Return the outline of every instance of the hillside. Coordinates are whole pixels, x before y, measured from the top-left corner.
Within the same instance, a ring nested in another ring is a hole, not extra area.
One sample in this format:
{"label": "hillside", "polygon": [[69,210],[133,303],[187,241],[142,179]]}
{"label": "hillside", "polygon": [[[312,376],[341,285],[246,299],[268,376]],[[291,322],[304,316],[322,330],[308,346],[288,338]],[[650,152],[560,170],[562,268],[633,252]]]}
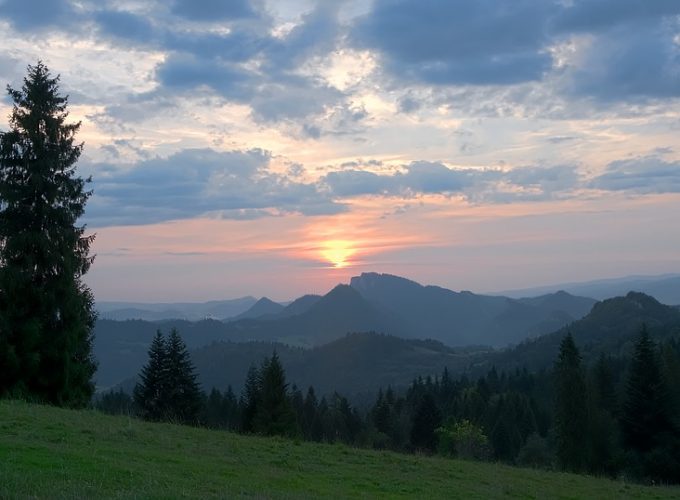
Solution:
{"label": "hillside", "polygon": [[147,423],[125,417],[111,417],[91,411],[73,411],[0,400],[0,478],[0,497],[70,498],[207,497],[305,498],[313,497],[352,498],[595,498],[609,499],[644,498],[678,498],[679,488],[648,487],[582,476],[439,458],[354,449],[341,445],[303,443],[288,440],[241,436],[224,432],[162,424]]}
{"label": "hillside", "polygon": [[453,346],[480,344],[502,347],[519,342],[529,337],[551,332],[583,316],[589,312],[595,301],[584,297],[577,297],[561,292],[531,299],[511,299],[507,297],[481,295],[466,291],[458,292],[435,286],[425,286],[410,280],[393,275],[373,273],[362,273],[359,277],[352,277],[350,285],[366,299],[381,306],[403,320],[411,336],[419,338],[433,338]]}
{"label": "hillside", "polygon": [[489,351],[477,348],[453,349],[435,341],[407,339],[372,333],[354,333],[324,345],[305,350],[280,344],[257,342],[242,343],[218,342],[191,352],[202,386],[206,390],[216,387],[221,390],[231,385],[235,391],[240,392],[250,363],[259,364],[263,358],[270,356],[275,349],[286,370],[287,380],[305,391],[312,384],[320,395],[336,391],[353,398],[359,394],[376,392],[379,388],[407,386],[416,376],[439,375],[445,367],[453,371],[464,371],[474,354],[479,356]]}
{"label": "hillside", "polygon": [[641,293],[631,292],[624,297],[616,297],[597,303],[589,314],[580,320],[573,323],[550,334],[526,341],[514,348],[494,354],[482,362],[487,367],[493,364],[502,369],[511,369],[517,367],[524,367],[535,370],[552,366],[557,356],[560,343],[567,331],[571,332],[585,362],[591,362],[602,352],[609,355],[628,355],[635,338],[639,333],[641,327],[644,323],[655,340],[675,335],[680,335],[680,310],[660,303],[652,297]]}

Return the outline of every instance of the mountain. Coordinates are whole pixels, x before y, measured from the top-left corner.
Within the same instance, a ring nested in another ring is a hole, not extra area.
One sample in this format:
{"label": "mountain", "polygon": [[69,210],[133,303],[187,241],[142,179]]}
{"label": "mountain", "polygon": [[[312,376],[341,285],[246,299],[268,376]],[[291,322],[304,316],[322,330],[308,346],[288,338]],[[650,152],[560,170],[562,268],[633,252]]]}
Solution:
{"label": "mountain", "polygon": [[192,322],[180,320],[118,322],[102,319],[96,324],[94,348],[100,366],[95,376],[98,387],[108,387],[138,372],[145,360],[149,342],[157,329],[177,328],[190,348],[202,347],[214,341],[248,342],[252,341],[277,342],[309,348],[323,345],[343,337],[348,333],[372,331],[407,338],[434,339],[451,346],[486,345],[500,347],[519,342],[529,337],[556,330],[586,314],[595,301],[576,297],[563,292],[530,299],[516,299],[478,295],[468,292],[456,292],[438,287],[426,286],[395,276],[368,273],[352,279],[351,285],[339,285],[322,297],[311,295],[302,297],[285,307],[263,298],[240,318],[226,322],[207,320]]}
{"label": "mountain", "polygon": [[323,344],[341,337],[349,332],[366,331],[388,332],[401,335],[405,333],[398,321],[367,302],[358,292],[346,285],[339,285],[318,300],[307,299],[293,307],[304,311],[300,314],[285,316],[284,309],[280,311],[281,318],[248,318],[227,322],[208,320],[193,322],[181,320],[169,320],[158,322],[131,320],[120,322],[104,319],[97,322],[95,329],[94,352],[99,364],[95,379],[98,387],[108,387],[138,372],[145,361],[148,347],[153,336],[159,328],[166,331],[176,327],[190,348],[202,346],[218,340],[228,340],[236,342],[259,341],[277,341],[293,345],[310,347]]}
{"label": "mountain", "polygon": [[675,274],[656,276],[633,276],[621,278],[563,284],[499,292],[500,295],[518,298],[518,297],[533,296],[563,290],[569,293],[602,300],[612,297],[623,296],[629,291],[638,291],[656,298],[659,302],[669,305],[680,305],[680,275]]}
{"label": "mountain", "polygon": [[202,320],[208,318],[229,318],[240,314],[246,311],[256,303],[256,298],[249,296],[235,299],[197,303],[145,303],[123,302],[108,302],[104,301],[95,303],[100,319],[108,319],[121,321],[131,319],[139,319],[149,321],[158,321],[170,319],[180,319],[194,321]]}
{"label": "mountain", "polygon": [[317,295],[309,294],[298,298],[286,306],[277,316],[280,317],[288,317],[293,316],[304,313],[317,303],[323,296]]}
{"label": "mountain", "polygon": [[598,302],[584,318],[554,332],[534,339],[530,339],[513,348],[499,352],[480,362],[487,369],[492,365],[502,369],[510,369],[526,367],[532,371],[551,367],[557,357],[560,344],[567,332],[571,332],[585,362],[589,363],[593,361],[602,353],[615,356],[630,354],[634,342],[644,323],[652,336],[656,341],[676,335],[680,335],[680,309],[662,304],[653,297],[637,292],[630,292],[622,297],[617,297]]}
{"label": "mountain", "polygon": [[261,317],[275,316],[283,311],[285,307],[282,305],[273,301],[266,297],[262,297],[251,307],[246,311],[238,315],[228,319],[232,321],[237,320],[244,319],[263,318]]}
{"label": "mountain", "polygon": [[563,292],[530,299],[511,299],[506,297],[479,295],[468,291],[456,292],[436,286],[424,286],[408,279],[386,274],[365,273],[351,279],[350,285],[368,300],[380,306],[402,320],[404,327],[412,337],[437,339],[449,345],[485,344],[499,347],[522,341],[528,337],[550,332],[584,316],[594,304],[595,300],[583,297],[576,297]]}

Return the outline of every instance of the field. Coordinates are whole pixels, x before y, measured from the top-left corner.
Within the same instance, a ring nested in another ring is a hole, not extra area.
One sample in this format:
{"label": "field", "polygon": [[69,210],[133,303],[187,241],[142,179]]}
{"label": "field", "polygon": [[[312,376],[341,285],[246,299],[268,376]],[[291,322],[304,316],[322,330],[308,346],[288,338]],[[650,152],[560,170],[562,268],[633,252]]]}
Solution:
{"label": "field", "polygon": [[73,411],[12,401],[0,401],[0,498],[144,498],[197,497],[312,498],[316,497],[417,498],[574,498],[680,498],[680,488],[649,487],[582,476],[447,459],[354,449],[340,445],[313,444],[289,440],[242,436],[224,432],[164,424],[154,424],[124,417],[112,417],[92,411]]}

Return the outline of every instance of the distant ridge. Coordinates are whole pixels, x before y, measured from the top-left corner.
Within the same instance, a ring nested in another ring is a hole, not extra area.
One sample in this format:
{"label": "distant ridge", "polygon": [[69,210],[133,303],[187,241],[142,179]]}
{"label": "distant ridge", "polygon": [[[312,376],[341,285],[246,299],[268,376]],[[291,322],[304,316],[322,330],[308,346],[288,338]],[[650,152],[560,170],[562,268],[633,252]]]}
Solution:
{"label": "distant ridge", "polygon": [[496,294],[518,298],[548,293],[552,293],[558,290],[563,290],[575,295],[589,297],[600,300],[618,296],[623,296],[630,291],[638,291],[654,297],[660,302],[667,305],[680,305],[680,274],[667,274],[655,276],[632,276],[620,278],[596,280],[592,281],[567,283],[499,292]]}
{"label": "distant ridge", "polygon": [[486,362],[501,368],[520,368],[525,367],[531,370],[551,367],[558,354],[560,343],[567,332],[571,332],[585,362],[589,363],[602,353],[613,355],[629,354],[634,340],[644,323],[655,340],[680,335],[680,309],[662,304],[652,297],[638,292],[630,292],[624,296],[611,298],[597,303],[589,314],[583,318],[550,334],[527,340],[514,348],[498,353]]}
{"label": "distant ridge", "polygon": [[246,311],[236,316],[227,319],[232,321],[251,318],[249,319],[259,318],[267,316],[274,316],[280,313],[284,310],[284,306],[271,300],[266,297],[262,297]]}
{"label": "distant ridge", "polygon": [[99,301],[95,305],[101,319],[120,320],[118,321],[137,319],[151,321],[174,319],[196,321],[208,318],[219,319],[227,318],[238,315],[246,311],[256,303],[256,298],[249,296],[234,299],[192,303],[193,302],[161,303],[111,302]]}
{"label": "distant ridge", "polygon": [[412,336],[433,338],[450,345],[461,345],[478,344],[501,346],[519,342],[528,337],[550,332],[587,314],[596,301],[589,298],[573,296],[564,292],[530,299],[517,300],[506,297],[481,295],[466,291],[458,292],[435,286],[423,286],[411,280],[388,274],[364,273],[351,279],[351,285],[368,300],[390,310],[404,321]]}

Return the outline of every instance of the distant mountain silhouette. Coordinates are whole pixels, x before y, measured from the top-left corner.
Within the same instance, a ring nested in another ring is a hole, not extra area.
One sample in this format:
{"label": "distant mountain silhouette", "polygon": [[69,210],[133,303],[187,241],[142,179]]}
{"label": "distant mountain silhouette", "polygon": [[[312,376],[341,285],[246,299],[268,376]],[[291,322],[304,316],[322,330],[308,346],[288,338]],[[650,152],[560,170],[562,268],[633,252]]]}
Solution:
{"label": "distant mountain silhouette", "polygon": [[[178,328],[192,350],[192,356],[198,369],[199,380],[207,390],[214,386],[223,389],[228,385],[239,391],[250,363],[259,364],[264,357],[276,350],[285,365],[289,381],[304,390],[311,384],[322,393],[337,390],[350,396],[373,391],[378,387],[407,385],[413,377],[439,374],[446,366],[453,375],[468,374],[474,378],[494,366],[501,370],[528,369],[532,371],[553,367],[560,345],[567,330],[571,331],[586,363],[592,363],[601,352],[614,355],[629,354],[642,323],[646,324],[655,340],[680,334],[680,309],[663,305],[650,296],[634,292],[597,303],[587,316],[551,333],[524,341],[515,347],[499,350],[476,346],[453,348],[434,340],[408,339],[374,333],[354,333],[341,335],[308,350],[269,340],[238,342],[256,334],[267,323],[283,328],[282,335],[295,339],[295,332],[312,331],[312,327],[323,329],[322,321],[339,321],[350,331],[355,331],[345,315],[352,311],[361,311],[362,321],[388,322],[379,309],[372,306],[353,289],[344,285],[335,288],[304,313],[281,320],[243,320],[227,324],[212,320],[197,322],[175,321],[159,322],[132,321],[120,322],[104,320],[98,322],[95,340],[95,354],[100,362],[100,368],[95,377],[100,388],[110,387],[136,375],[146,359],[146,351],[156,329]],[[532,307],[520,301],[505,312],[511,317],[517,307]],[[555,297],[540,297],[536,301],[554,303]]]}
{"label": "distant mountain silhouette", "polygon": [[273,301],[266,297],[262,297],[251,307],[246,311],[238,315],[231,318],[227,318],[228,320],[233,321],[243,319],[248,319],[261,318],[269,316],[275,316],[283,311],[286,308],[282,305]]}
{"label": "distant mountain silhouette", "polygon": [[560,343],[568,331],[571,332],[585,362],[591,362],[602,353],[610,355],[630,354],[635,339],[644,323],[653,337],[657,340],[680,334],[680,310],[676,307],[666,306],[650,296],[637,292],[630,292],[624,297],[617,297],[598,302],[587,316],[550,334],[528,340],[513,348],[496,354],[484,361],[487,365],[493,364],[501,368],[509,369],[520,367],[526,367],[533,370],[551,367],[557,356]]}
{"label": "distant mountain silhouette", "polygon": [[199,321],[207,318],[218,319],[229,318],[240,314],[246,311],[256,303],[256,298],[248,296],[236,299],[195,303],[145,303],[123,302],[108,302],[104,301],[95,303],[100,319],[109,319],[122,321],[139,319],[150,321],[159,321],[171,319],[179,319],[193,321]]}
{"label": "distant mountain silhouette", "polygon": [[98,385],[109,386],[138,371],[145,359],[148,343],[158,328],[178,328],[191,348],[199,347],[218,340],[237,342],[261,341],[278,342],[300,347],[316,347],[344,337],[347,333],[372,331],[405,338],[435,339],[451,346],[486,345],[498,347],[520,342],[528,337],[555,330],[583,316],[595,301],[561,293],[521,300],[479,295],[468,292],[454,292],[440,287],[426,286],[396,276],[368,273],[352,279],[351,285],[338,285],[323,297],[303,296],[284,308],[264,298],[242,317],[226,322],[207,320],[194,323],[177,320],[158,322],[128,321],[120,323],[104,320],[98,322],[95,332],[95,353],[100,363],[96,378]]}
{"label": "distant mountain silhouette", "polygon": [[632,290],[644,293],[653,297],[661,303],[669,305],[680,305],[680,275],[671,274],[656,276],[633,276],[629,277],[563,284],[500,292],[500,295],[515,297],[535,296],[540,294],[551,293],[558,290],[564,290],[572,294],[588,297],[600,300],[623,295]]}
{"label": "distant mountain silhouette", "polygon": [[413,337],[437,339],[449,345],[485,344],[499,347],[519,342],[529,337],[549,332],[584,316],[594,304],[594,300],[582,297],[575,297],[563,292],[530,299],[510,299],[506,297],[480,295],[465,291],[457,292],[435,286],[423,286],[411,280],[386,274],[365,273],[351,279],[351,286],[369,300],[380,305],[401,318]]}
{"label": "distant mountain silhouette", "polygon": [[317,295],[309,294],[298,298],[286,306],[281,312],[277,314],[277,317],[288,317],[293,316],[304,313],[317,303],[323,296]]}

